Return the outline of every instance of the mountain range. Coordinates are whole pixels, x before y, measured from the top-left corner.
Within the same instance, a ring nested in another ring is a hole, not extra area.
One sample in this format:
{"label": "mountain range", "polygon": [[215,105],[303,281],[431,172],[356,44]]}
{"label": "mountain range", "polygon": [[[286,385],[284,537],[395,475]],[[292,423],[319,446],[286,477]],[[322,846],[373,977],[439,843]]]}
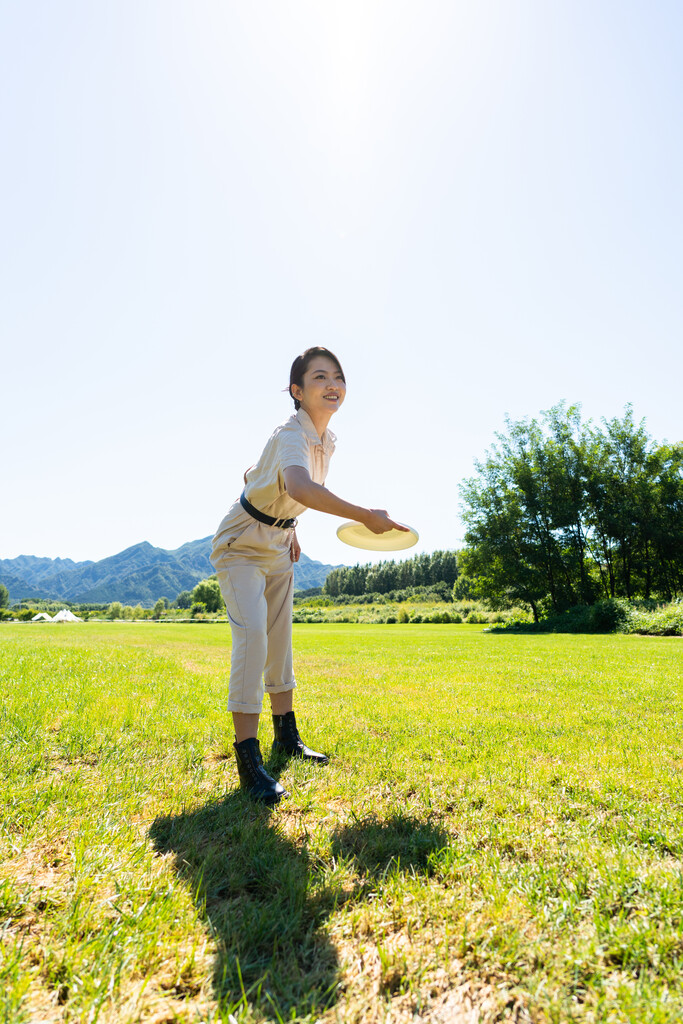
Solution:
{"label": "mountain range", "polygon": [[[107,603],[118,601],[124,604],[151,607],[160,596],[173,601],[179,592],[192,589],[198,582],[215,573],[209,559],[212,537],[207,537],[184,544],[173,551],[159,548],[145,541],[101,560],[76,562],[67,558],[50,558],[22,555],[12,559],[0,559],[0,581],[8,588],[11,604],[27,598],[65,601],[76,603]],[[302,554],[299,562],[294,565],[294,589],[305,589],[322,586],[327,575],[334,566],[321,564]]]}

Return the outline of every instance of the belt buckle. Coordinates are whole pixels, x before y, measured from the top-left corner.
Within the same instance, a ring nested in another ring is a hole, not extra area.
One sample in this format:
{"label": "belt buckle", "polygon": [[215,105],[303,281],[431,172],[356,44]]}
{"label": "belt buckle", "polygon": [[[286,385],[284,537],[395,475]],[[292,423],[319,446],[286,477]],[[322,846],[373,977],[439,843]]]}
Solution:
{"label": "belt buckle", "polygon": [[284,518],[280,518],[274,520],[272,524],[273,527],[283,529],[294,529],[298,523],[298,519]]}

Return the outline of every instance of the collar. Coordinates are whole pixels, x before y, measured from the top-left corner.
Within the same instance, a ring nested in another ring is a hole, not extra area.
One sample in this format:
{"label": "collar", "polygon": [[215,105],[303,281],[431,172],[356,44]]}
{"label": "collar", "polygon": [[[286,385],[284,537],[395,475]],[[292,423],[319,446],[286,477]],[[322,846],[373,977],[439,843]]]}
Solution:
{"label": "collar", "polygon": [[335,443],[337,439],[335,434],[328,428],[325,429],[321,438],[318,434],[312,420],[306,411],[302,407],[294,413],[294,417],[300,424],[306,436],[311,443],[318,446],[322,445],[324,452],[326,453],[334,451]]}

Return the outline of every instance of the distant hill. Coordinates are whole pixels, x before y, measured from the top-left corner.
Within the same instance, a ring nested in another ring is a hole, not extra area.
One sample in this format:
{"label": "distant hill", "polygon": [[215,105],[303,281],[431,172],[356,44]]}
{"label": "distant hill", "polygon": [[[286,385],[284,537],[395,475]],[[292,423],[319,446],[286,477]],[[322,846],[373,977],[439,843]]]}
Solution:
{"label": "distant hill", "polygon": [[[190,590],[201,580],[212,574],[214,570],[209,560],[211,536],[182,545],[173,551],[156,547],[145,541],[97,562],[89,561],[76,562],[61,558],[52,559],[23,555],[13,559],[0,559],[0,581],[8,587],[11,603],[27,598],[63,600],[78,603],[109,603],[117,600],[124,604],[151,607],[162,595],[173,601],[181,590]],[[294,584],[296,589],[306,589],[323,585],[327,575],[335,566],[325,565],[302,554],[299,562],[294,567]]]}

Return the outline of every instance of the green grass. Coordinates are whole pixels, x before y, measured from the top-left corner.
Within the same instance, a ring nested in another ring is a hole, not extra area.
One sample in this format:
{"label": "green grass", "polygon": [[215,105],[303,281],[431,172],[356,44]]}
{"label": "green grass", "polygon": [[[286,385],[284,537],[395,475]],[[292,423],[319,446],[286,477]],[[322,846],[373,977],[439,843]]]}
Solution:
{"label": "green grass", "polygon": [[[491,635],[474,626],[295,626],[299,721],[306,741],[333,756],[327,769],[289,764],[280,776],[292,796],[272,813],[251,805],[237,789],[226,703],[229,650],[227,626],[88,623],[74,626],[0,625],[2,783],[0,1020],[8,1021],[229,1021],[402,1021],[429,1020],[670,1022],[683,1019],[682,641],[631,636]],[[263,716],[262,747],[270,748],[270,716]]]}

